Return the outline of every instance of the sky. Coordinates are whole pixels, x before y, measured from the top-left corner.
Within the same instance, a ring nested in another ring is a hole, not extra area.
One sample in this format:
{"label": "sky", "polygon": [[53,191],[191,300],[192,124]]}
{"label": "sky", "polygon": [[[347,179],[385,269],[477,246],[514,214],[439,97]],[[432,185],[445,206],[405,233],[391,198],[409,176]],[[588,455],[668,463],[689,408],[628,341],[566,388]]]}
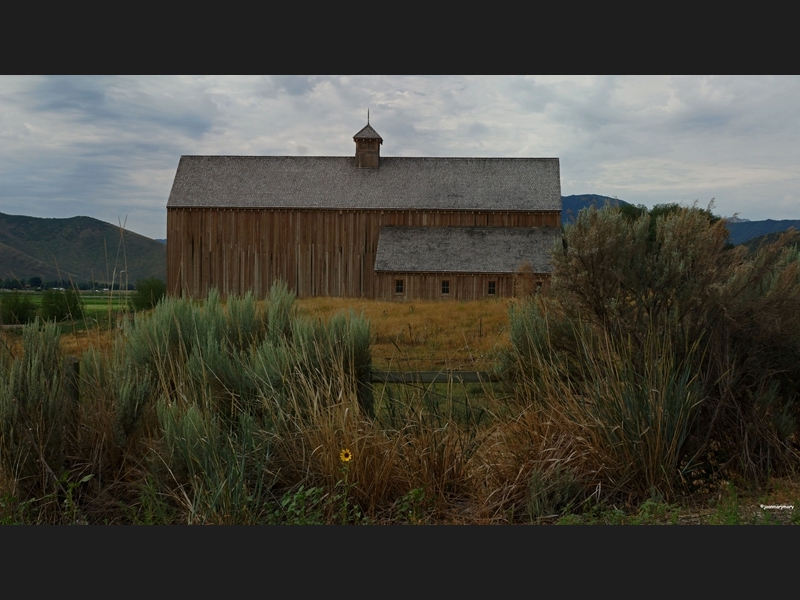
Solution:
{"label": "sky", "polygon": [[482,157],[559,157],[562,195],[599,194],[646,206],[671,202],[712,206],[715,214],[751,219],[800,219],[800,76],[299,76],[0,76],[0,213],[60,218],[84,215],[106,221],[151,238],[166,237],[166,204],[181,155],[355,155],[353,137],[366,123],[368,109],[371,124],[383,138],[381,156]]}

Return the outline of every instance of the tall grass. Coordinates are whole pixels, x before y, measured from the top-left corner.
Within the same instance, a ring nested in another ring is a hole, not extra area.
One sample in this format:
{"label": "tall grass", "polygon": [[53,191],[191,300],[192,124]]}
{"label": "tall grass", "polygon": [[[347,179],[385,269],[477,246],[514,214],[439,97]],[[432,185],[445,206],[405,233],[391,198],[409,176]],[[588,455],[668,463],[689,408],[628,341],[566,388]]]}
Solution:
{"label": "tall grass", "polygon": [[[278,480],[271,449],[278,437],[296,433],[291,427],[315,421],[330,405],[339,405],[351,390],[356,401],[350,411],[368,414],[370,408],[358,392],[358,382],[370,370],[369,325],[354,314],[336,316],[327,323],[295,317],[294,298],[283,285],[275,285],[265,303],[259,305],[252,295],[230,300],[225,308],[214,290],[202,304],[185,299],[164,299],[149,316],[137,316],[127,326],[103,370],[115,379],[112,392],[117,434],[128,438],[138,432],[150,441],[170,477],[165,485],[186,513],[189,522],[257,522],[262,517],[274,483]],[[86,374],[100,386],[103,378],[95,372]]]}
{"label": "tall grass", "polygon": [[[507,367],[514,378],[517,400],[523,408],[521,419],[525,426],[516,432],[528,440],[519,442],[538,445],[542,455],[551,452],[547,445],[560,449],[555,457],[546,457],[555,466],[568,467],[588,484],[603,481],[608,493],[634,495],[641,498],[654,495],[664,498],[674,497],[693,465],[687,458],[688,442],[698,409],[704,400],[704,391],[695,371],[693,357],[700,350],[695,345],[679,360],[670,336],[650,330],[640,344],[633,345],[577,321],[564,322],[549,316],[541,302],[530,302],[512,311],[512,347],[507,360]],[[557,329],[563,349],[554,341],[551,325]]]}
{"label": "tall grass", "polygon": [[37,323],[24,326],[22,345],[23,355],[5,359],[4,369],[0,369],[0,456],[2,460],[2,477],[0,484],[7,493],[32,498],[42,498],[59,490],[66,465],[70,422],[74,415],[65,390],[63,367],[59,350],[59,334],[54,324]]}

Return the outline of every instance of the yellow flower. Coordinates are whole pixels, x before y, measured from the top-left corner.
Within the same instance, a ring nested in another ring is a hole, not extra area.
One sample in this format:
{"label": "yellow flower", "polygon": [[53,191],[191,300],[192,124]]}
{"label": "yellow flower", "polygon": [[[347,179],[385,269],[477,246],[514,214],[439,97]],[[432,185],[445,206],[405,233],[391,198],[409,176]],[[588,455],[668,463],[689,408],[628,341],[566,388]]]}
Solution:
{"label": "yellow flower", "polygon": [[348,449],[342,449],[339,456],[341,461],[346,463],[352,460],[353,456],[350,450]]}

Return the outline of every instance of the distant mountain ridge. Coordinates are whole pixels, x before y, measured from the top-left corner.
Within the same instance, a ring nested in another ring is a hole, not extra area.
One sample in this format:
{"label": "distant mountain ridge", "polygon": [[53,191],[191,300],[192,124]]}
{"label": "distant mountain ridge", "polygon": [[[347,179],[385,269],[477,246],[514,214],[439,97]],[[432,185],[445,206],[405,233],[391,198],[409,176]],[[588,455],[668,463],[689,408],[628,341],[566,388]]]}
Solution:
{"label": "distant mountain ridge", "polygon": [[735,245],[741,244],[756,238],[785,231],[792,227],[797,230],[800,230],[800,220],[774,220],[769,219],[761,221],[727,222],[727,224],[730,234],[730,241]]}
{"label": "distant mountain ridge", "polygon": [[70,279],[76,282],[93,281],[111,283],[113,278],[116,282],[135,283],[139,278],[156,277],[166,281],[166,245],[146,237],[91,217],[53,218],[41,218],[0,213],[0,278],[28,279],[36,276],[45,280]]}

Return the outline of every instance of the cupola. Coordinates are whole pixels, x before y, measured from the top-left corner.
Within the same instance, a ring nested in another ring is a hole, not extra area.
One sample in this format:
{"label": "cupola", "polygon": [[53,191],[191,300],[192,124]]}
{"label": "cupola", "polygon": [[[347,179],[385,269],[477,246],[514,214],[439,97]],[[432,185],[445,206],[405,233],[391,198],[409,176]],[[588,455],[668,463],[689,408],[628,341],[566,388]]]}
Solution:
{"label": "cupola", "polygon": [[356,167],[363,168],[378,168],[380,160],[380,146],[383,140],[377,132],[369,125],[369,116],[367,125],[358,132],[353,138],[356,144]]}

